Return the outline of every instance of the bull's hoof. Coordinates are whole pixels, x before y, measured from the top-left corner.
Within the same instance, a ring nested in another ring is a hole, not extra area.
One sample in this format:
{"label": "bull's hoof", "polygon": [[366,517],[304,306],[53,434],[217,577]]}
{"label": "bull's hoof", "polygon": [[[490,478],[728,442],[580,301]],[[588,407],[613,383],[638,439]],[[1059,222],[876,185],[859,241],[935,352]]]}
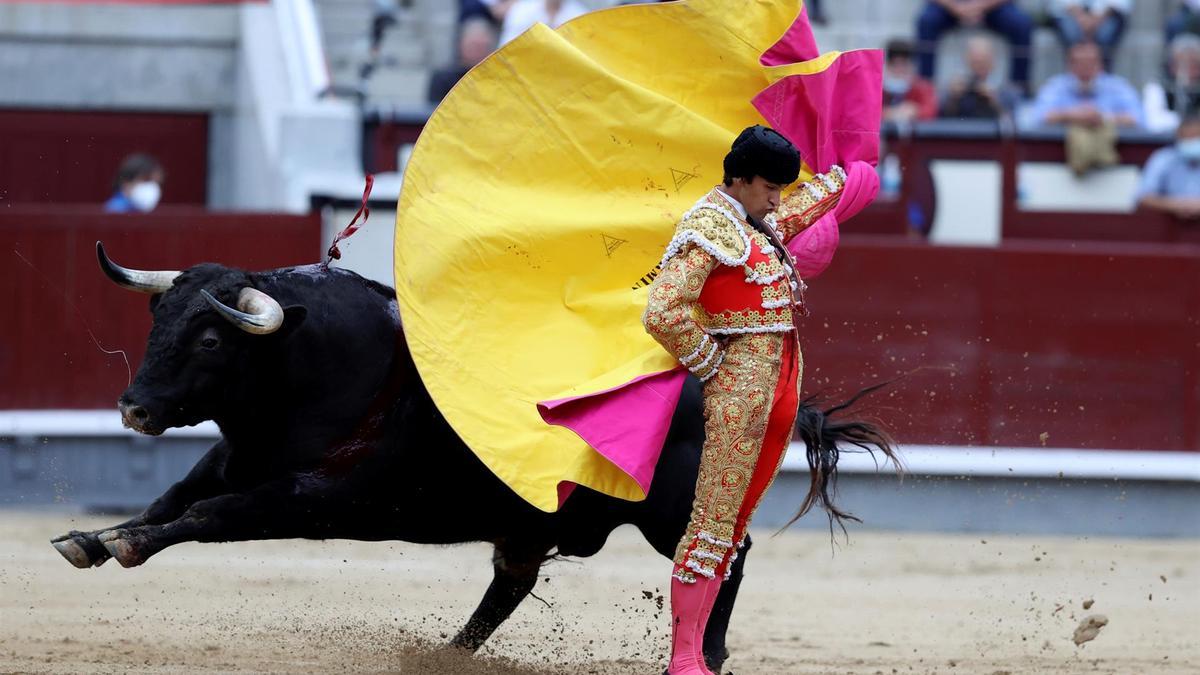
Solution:
{"label": "bull's hoof", "polygon": [[65,539],[63,540],[51,542],[55,549],[69,562],[75,567],[83,569],[91,567],[93,563],[90,557],[86,552],[83,547],[71,539]]}
{"label": "bull's hoof", "polygon": [[134,544],[125,537],[125,532],[118,530],[108,530],[100,534],[98,538],[109,553],[122,567],[127,568],[135,567],[144,563],[147,557],[142,555]]}

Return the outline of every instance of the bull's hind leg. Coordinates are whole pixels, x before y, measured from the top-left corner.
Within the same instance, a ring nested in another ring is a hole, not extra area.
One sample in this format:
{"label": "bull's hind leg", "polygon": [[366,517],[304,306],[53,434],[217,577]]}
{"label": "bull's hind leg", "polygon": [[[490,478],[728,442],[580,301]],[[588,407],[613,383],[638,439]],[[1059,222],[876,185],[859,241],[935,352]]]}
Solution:
{"label": "bull's hind leg", "polygon": [[191,504],[200,499],[228,491],[221,474],[228,451],[228,447],[223,440],[212,447],[192,469],[185,478],[176,483],[139,515],[124,522],[104,529],[89,532],[73,531],[51,540],[52,545],[69,562],[80,569],[101,565],[112,556],[98,537],[102,532],[168,523],[179,517]]}
{"label": "bull's hind leg", "polygon": [[494,576],[480,604],[464,627],[451,642],[452,646],[474,651],[481,647],[497,628],[505,621],[532,590],[536,583],[539,571],[552,545],[527,542],[520,543],[503,541],[497,543],[493,555]]}

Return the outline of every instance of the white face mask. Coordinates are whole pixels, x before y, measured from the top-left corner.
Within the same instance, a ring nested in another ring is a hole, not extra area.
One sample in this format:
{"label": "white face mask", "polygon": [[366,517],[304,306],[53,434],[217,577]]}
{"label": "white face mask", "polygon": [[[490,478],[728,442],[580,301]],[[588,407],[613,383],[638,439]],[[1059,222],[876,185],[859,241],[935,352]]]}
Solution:
{"label": "white face mask", "polygon": [[148,212],[153,210],[157,205],[161,197],[161,187],[156,181],[146,181],[135,184],[129,191],[129,200],[140,212]]}

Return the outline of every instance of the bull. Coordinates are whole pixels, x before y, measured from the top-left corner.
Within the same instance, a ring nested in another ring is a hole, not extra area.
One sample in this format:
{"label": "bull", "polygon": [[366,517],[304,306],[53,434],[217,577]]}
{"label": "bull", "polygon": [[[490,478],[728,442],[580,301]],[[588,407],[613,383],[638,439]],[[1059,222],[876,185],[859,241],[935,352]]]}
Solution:
{"label": "bull", "polygon": [[[598,553],[615,527],[632,523],[659,554],[671,559],[689,518],[703,437],[700,390],[694,379],[686,386],[645,501],[631,503],[580,486],[557,513],[545,513],[528,504],[488,470],[454,432],[425,389],[406,346],[394,290],[346,270],[311,265],[252,273],[215,264],[200,264],[183,271],[144,271],[125,268],[111,261],[97,241],[99,267],[118,286],[148,294],[153,320],[144,360],[117,405],[125,425],[142,434],[157,435],[168,429],[214,420],[222,436],[186,476],[131,520],[93,532],[72,531],[51,541],[60,554],[78,568],[94,567],[114,557],[124,568],[140,565],[169,546],[184,542],[224,542],[294,538],[453,544],[480,541],[494,545],[492,580],[479,605],[451,645],[477,650],[532,590],[544,563],[558,556],[587,557]],[[835,422],[807,402],[800,412],[799,433],[808,446],[810,465],[832,469],[840,444],[891,450],[885,433],[865,422]],[[704,655],[716,673],[727,658],[726,632],[752,542],[749,538],[722,586],[704,637]]]}

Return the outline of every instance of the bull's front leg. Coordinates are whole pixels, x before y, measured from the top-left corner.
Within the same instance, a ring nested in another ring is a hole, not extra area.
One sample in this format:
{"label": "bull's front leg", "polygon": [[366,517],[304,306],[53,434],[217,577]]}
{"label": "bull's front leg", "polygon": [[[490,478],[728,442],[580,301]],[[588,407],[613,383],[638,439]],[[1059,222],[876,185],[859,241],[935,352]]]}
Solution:
{"label": "bull's front leg", "polygon": [[344,515],[330,510],[344,501],[322,493],[318,482],[292,476],[270,482],[243,493],[227,494],[195,502],[176,520],[163,524],[111,529],[100,533],[97,539],[123,567],[135,567],[167,547],[184,542],[203,542],[207,543],[294,538],[325,538],[337,535],[339,524],[345,521]]}
{"label": "bull's front leg", "polygon": [[102,532],[169,523],[179,517],[196,501],[228,492],[230,488],[223,477],[225,463],[230,450],[228,445],[223,438],[215,444],[188,473],[186,477],[173,485],[140,514],[122,523],[106,528],[89,532],[73,531],[50,540],[52,544],[64,558],[80,569],[101,565],[111,557],[109,551],[98,538]]}
{"label": "bull's front leg", "polygon": [[507,540],[497,542],[493,556],[494,577],[480,604],[464,627],[452,641],[451,646],[475,651],[480,648],[492,634],[512,613],[534,588],[541,567],[552,545],[524,541],[518,542]]}

